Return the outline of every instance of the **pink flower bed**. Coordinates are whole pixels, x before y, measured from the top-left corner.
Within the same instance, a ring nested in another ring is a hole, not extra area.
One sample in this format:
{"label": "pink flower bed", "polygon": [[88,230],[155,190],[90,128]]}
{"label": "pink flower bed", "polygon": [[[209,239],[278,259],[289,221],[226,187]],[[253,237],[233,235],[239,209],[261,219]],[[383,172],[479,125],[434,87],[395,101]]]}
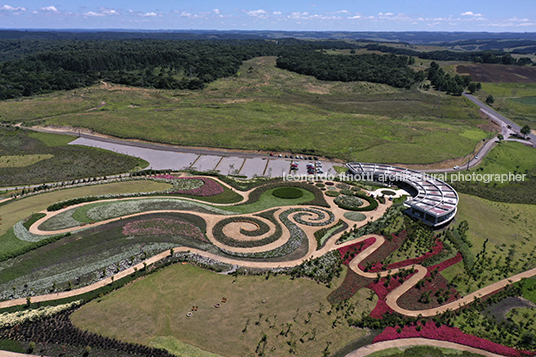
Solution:
{"label": "pink flower bed", "polygon": [[418,337],[437,340],[453,342],[472,347],[477,348],[498,354],[507,356],[522,357],[536,355],[532,352],[517,350],[513,348],[501,345],[485,339],[463,333],[460,329],[443,325],[438,328],[433,321],[429,321],[423,324],[418,323],[421,327],[421,331],[417,331],[417,325],[413,326],[404,326],[399,334],[396,330],[400,327],[388,327],[379,335],[373,341],[373,343],[398,339],[409,338],[418,338]]}
{"label": "pink flower bed", "polygon": [[155,218],[154,219],[140,220],[128,223],[123,226],[122,233],[126,236],[142,236],[165,235],[170,235],[172,236],[177,235],[184,236],[203,241],[207,241],[199,228],[192,224],[184,221],[171,219]]}
{"label": "pink flower bed", "polygon": [[399,282],[398,278],[390,277],[389,276],[390,282],[387,288],[384,284],[387,278],[386,277],[382,278],[377,282],[374,282],[368,285],[367,287],[375,292],[378,296],[378,301],[376,306],[370,314],[371,317],[378,319],[382,319],[384,314],[388,312],[390,313],[394,312],[386,303],[386,298],[389,293],[401,285],[415,273],[409,274],[403,278],[403,283]]}
{"label": "pink flower bed", "polygon": [[438,273],[439,272],[461,261],[462,261],[463,257],[461,253],[459,251],[456,256],[436,265],[428,267],[429,272],[438,269]]}
{"label": "pink flower bed", "polygon": [[176,190],[169,193],[183,194],[195,196],[211,196],[219,194],[224,192],[223,188],[220,184],[213,180],[209,178],[203,177],[177,177],[170,175],[159,175],[154,178],[160,179],[173,180],[200,180],[204,183],[201,187],[193,189],[187,190]]}
{"label": "pink flower bed", "polygon": [[361,242],[352,244],[338,249],[338,250],[341,255],[341,259],[344,259],[345,253],[350,252],[349,256],[347,257],[345,261],[343,261],[343,264],[348,265],[351,260],[353,259],[352,254],[353,252],[354,256],[366,249],[373,244],[376,240],[376,238],[372,237]]}

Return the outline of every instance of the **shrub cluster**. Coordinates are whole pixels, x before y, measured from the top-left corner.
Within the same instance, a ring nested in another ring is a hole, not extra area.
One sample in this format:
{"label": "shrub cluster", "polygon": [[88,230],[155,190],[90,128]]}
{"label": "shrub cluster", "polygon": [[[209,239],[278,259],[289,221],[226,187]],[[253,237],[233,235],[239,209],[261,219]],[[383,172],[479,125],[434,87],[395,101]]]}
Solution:
{"label": "shrub cluster", "polygon": [[273,196],[284,199],[294,199],[299,198],[303,196],[303,192],[300,190],[294,187],[284,187],[274,190],[272,193]]}

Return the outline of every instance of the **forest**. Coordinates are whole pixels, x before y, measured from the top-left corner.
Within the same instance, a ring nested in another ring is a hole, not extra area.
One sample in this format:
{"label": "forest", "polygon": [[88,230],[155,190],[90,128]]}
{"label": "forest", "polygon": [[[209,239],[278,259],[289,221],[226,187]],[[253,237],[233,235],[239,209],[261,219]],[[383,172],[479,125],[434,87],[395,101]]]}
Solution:
{"label": "forest", "polygon": [[528,57],[522,57],[518,59],[512,57],[510,53],[495,50],[483,51],[458,52],[446,50],[423,52],[403,48],[399,48],[378,44],[369,44],[364,47],[370,51],[378,51],[386,53],[391,53],[399,55],[418,57],[418,58],[439,61],[466,61],[478,63],[484,63],[525,66],[523,65],[533,64],[532,60]]}
{"label": "forest", "polygon": [[[278,68],[313,76],[320,80],[341,81],[363,81],[386,84],[398,88],[409,88],[427,77],[425,72],[412,70],[408,65],[414,63],[414,56],[442,60],[470,60],[488,63],[523,64],[524,59],[514,59],[511,55],[492,52],[470,52],[434,51],[426,54],[408,49],[401,49],[369,43],[363,48],[394,53],[382,54],[339,55],[327,54],[326,50],[348,50],[352,53],[363,47],[356,42],[341,40],[299,40],[292,38],[270,39],[237,39],[233,38],[174,40],[145,38],[133,39],[108,39],[102,33],[98,40],[71,38],[64,34],[61,39],[44,38],[18,39],[0,39],[0,100],[89,86],[99,81],[105,81],[132,86],[163,89],[202,89],[207,84],[219,78],[235,76],[242,62],[259,56],[276,56]],[[453,94],[460,94],[467,85],[464,81],[445,78],[448,85],[443,85],[439,81],[431,84]]]}
{"label": "forest", "polygon": [[425,77],[423,72],[415,72],[408,67],[409,59],[405,56],[368,54],[347,56],[341,55],[329,55],[321,52],[303,51],[292,51],[294,52],[282,54],[277,60],[277,67],[293,71],[302,74],[313,76],[320,80],[340,81],[344,82],[355,81],[364,81],[376,83],[382,83],[401,88],[409,88],[416,82],[422,81]]}

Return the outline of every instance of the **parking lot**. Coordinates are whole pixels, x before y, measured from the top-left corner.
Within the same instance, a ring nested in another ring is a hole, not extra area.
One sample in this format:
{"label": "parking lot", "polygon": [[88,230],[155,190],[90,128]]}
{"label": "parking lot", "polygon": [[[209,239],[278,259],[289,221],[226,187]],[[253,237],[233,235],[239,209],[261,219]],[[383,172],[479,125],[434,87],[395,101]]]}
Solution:
{"label": "parking lot", "polygon": [[[241,175],[250,178],[257,176],[279,177],[290,174],[297,175],[307,175],[306,165],[310,163],[315,164],[314,158],[300,159],[285,157],[243,153],[223,154],[197,154],[189,152],[179,152],[180,148],[167,148],[162,146],[147,144],[142,147],[138,145],[131,145],[127,142],[108,142],[85,137],[80,137],[70,143],[70,145],[81,145],[95,147],[141,158],[149,162],[149,168],[159,170],[181,170],[194,169],[198,171],[209,171],[216,170],[225,175]],[[336,174],[331,161],[321,161],[324,174]],[[298,170],[291,170],[291,165],[298,162]]]}

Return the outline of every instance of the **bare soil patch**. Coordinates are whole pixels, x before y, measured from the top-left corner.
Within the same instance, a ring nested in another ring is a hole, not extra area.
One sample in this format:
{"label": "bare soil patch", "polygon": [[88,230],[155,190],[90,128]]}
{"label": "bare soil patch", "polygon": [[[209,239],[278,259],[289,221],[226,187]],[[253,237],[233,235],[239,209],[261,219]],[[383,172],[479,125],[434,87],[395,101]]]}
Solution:
{"label": "bare soil patch", "polygon": [[536,83],[536,67],[516,66],[510,65],[488,64],[470,64],[466,65],[460,65],[456,66],[457,73],[461,75],[470,75],[473,81],[480,82],[511,83]]}

